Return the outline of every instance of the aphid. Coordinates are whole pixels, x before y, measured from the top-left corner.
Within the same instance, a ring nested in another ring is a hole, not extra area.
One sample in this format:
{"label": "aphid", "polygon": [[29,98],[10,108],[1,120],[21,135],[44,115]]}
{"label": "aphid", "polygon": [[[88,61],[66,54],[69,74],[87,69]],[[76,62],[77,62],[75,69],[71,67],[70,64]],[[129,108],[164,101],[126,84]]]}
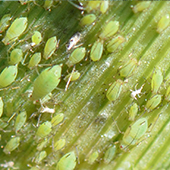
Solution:
{"label": "aphid", "polygon": [[96,151],[92,153],[88,158],[89,159],[87,159],[89,164],[93,164],[95,162],[99,155],[98,151]]}
{"label": "aphid", "polygon": [[[70,78],[70,81],[76,81],[77,79],[79,79],[80,76],[80,73],[78,71],[75,71],[73,73],[70,73],[64,78],[65,81],[68,81],[69,79]],[[71,78],[70,77],[71,77]]]}
{"label": "aphid", "polygon": [[100,60],[101,56],[102,58],[103,50],[103,41],[101,41],[97,40],[93,45],[91,49],[90,56],[91,60],[96,61]]}
{"label": "aphid", "polygon": [[52,126],[53,127],[57,125],[62,122],[64,118],[64,114],[62,113],[60,113],[58,114],[52,118],[51,122]]}
{"label": "aphid", "polygon": [[34,82],[32,97],[32,100],[35,100],[43,98],[45,96],[50,93],[56,88],[60,81],[61,73],[61,69],[62,71],[61,65],[54,65],[56,66],[46,68],[46,69],[41,72],[39,76],[38,76]]}
{"label": "aphid", "polygon": [[161,102],[162,98],[162,96],[157,94],[158,95],[153,96],[152,98],[148,100],[146,104],[145,109],[149,112],[156,108]]}
{"label": "aphid", "polygon": [[131,75],[138,64],[138,62],[135,58],[131,58],[129,61],[122,66],[119,67],[120,70],[119,71],[121,77],[126,77],[126,78],[130,76],[131,76]]}
{"label": "aphid", "polygon": [[50,9],[53,4],[53,0],[45,0],[44,5],[43,7],[48,10],[51,11]]}
{"label": "aphid", "polygon": [[21,49],[15,48],[17,49],[12,50],[11,54],[10,55],[10,59],[9,64],[14,65],[19,63],[19,61],[20,63],[23,58],[23,53]]}
{"label": "aphid", "polygon": [[136,88],[138,84],[136,84],[135,89],[135,91],[131,90],[130,89],[131,93],[131,97],[135,99],[136,100],[137,100],[136,96],[137,94],[139,98],[142,97],[138,95],[143,92],[141,92],[143,88],[143,86],[146,84],[144,84],[138,89],[136,89]]}
{"label": "aphid", "polygon": [[116,152],[116,146],[114,145],[108,149],[107,150],[105,153],[104,158],[104,162],[108,164],[109,163],[110,163],[115,156]]}
{"label": "aphid", "polygon": [[10,152],[14,150],[19,146],[20,142],[20,137],[13,137],[15,138],[11,138],[7,143],[3,150],[4,153],[6,154],[10,154]]}
{"label": "aphid", "polygon": [[1,18],[0,23],[0,33],[1,33],[7,29],[10,24],[10,20],[12,19],[11,16],[11,14],[6,14]]}
{"label": "aphid", "polygon": [[75,168],[76,164],[76,156],[74,152],[73,151],[66,154],[61,158],[60,159],[57,164],[56,170],[73,170]]}
{"label": "aphid", "polygon": [[2,41],[5,45],[9,45],[7,44],[14,42],[17,38],[18,40],[18,38],[25,30],[27,26],[27,23],[28,21],[26,17],[21,17],[14,20],[14,21],[8,29],[4,38]]}
{"label": "aphid", "polygon": [[83,61],[83,57],[84,58],[86,53],[86,49],[83,47],[78,47],[80,48],[76,48],[71,54],[67,62],[66,63],[68,67],[74,66],[72,65],[79,63],[82,59]]}
{"label": "aphid", "polygon": [[157,94],[158,91],[163,81],[163,76],[161,71],[159,70],[155,70],[155,72],[153,74],[151,82],[151,90],[153,94]]}
{"label": "aphid", "polygon": [[38,66],[39,62],[40,64],[41,58],[41,53],[40,52],[33,54],[33,55],[29,61],[28,66],[31,70],[32,68]]}
{"label": "aphid", "polygon": [[119,97],[122,90],[123,82],[123,81],[119,79],[113,83],[109,88],[106,94],[106,98],[107,96],[108,100],[112,101],[116,101],[115,100],[119,98],[117,97]]}
{"label": "aphid", "polygon": [[100,35],[98,36],[102,39],[109,38],[112,36],[118,31],[119,27],[119,22],[117,21],[111,21],[109,22],[104,26]]}
{"label": "aphid", "polygon": [[165,100],[170,101],[170,86],[169,86],[166,91],[165,96]]}
{"label": "aphid", "polygon": [[149,7],[151,3],[151,1],[144,1],[137,3],[132,9],[134,13],[141,12]]}
{"label": "aphid", "polygon": [[94,14],[88,14],[84,16],[80,21],[80,25],[83,26],[87,26],[92,24],[96,19],[96,15]]}
{"label": "aphid", "polygon": [[60,139],[56,142],[55,142],[54,146],[54,150],[57,151],[61,149],[65,146],[66,142],[66,140],[64,139]]}
{"label": "aphid", "polygon": [[47,60],[48,59],[52,56],[59,44],[59,40],[58,42],[56,36],[49,38],[46,43],[45,46],[44,51],[43,58]]}
{"label": "aphid", "polygon": [[112,53],[113,52],[125,41],[125,38],[120,35],[118,35],[118,36],[112,39],[107,45],[107,51]]}
{"label": "aphid", "polygon": [[[66,47],[68,51],[75,47],[78,42],[79,42],[81,38],[81,34],[79,32],[77,33],[70,39],[68,45],[67,43]],[[70,1],[69,0],[69,2],[70,2]]]}
{"label": "aphid", "polygon": [[38,144],[36,149],[39,151],[40,151],[45,147],[48,142],[48,139],[46,137],[43,142],[42,140],[42,142]]}
{"label": "aphid", "polygon": [[135,103],[130,107],[129,112],[129,119],[130,121],[134,121],[136,116],[138,112],[138,105]]}
{"label": "aphid", "polygon": [[146,118],[141,118],[139,119],[131,125],[128,127],[123,136],[122,142],[121,144],[121,148],[123,148],[125,150],[128,146],[135,145],[137,144],[142,137],[147,131],[148,127],[148,122]]}
{"label": "aphid", "polygon": [[2,116],[3,112],[4,103],[3,102],[2,97],[0,97],[0,118]]}
{"label": "aphid", "polygon": [[86,4],[85,10],[89,13],[91,11],[98,9],[100,7],[101,1],[88,1],[87,6]]}
{"label": "aphid", "polygon": [[162,33],[169,25],[170,21],[169,14],[165,14],[167,15],[162,16],[157,25],[157,30],[155,30],[159,33]]}
{"label": "aphid", "polygon": [[47,121],[43,123],[38,127],[37,133],[36,131],[36,136],[41,137],[39,138],[44,138],[45,137],[49,134],[50,134],[52,126],[51,122]]}
{"label": "aphid", "polygon": [[103,1],[101,1],[100,10],[100,11],[102,14],[106,13],[107,9],[108,11],[109,5],[109,1],[107,0]]}
{"label": "aphid", "polygon": [[3,70],[0,75],[0,87],[5,87],[11,84],[12,83],[13,83],[17,76],[18,70],[18,69],[17,65],[13,66],[9,66],[4,69]]}
{"label": "aphid", "polygon": [[35,163],[39,164],[47,155],[46,151],[42,151],[36,156],[35,161]]}
{"label": "aphid", "polygon": [[14,128],[16,132],[20,130],[25,123],[27,118],[27,115],[26,111],[22,111],[24,112],[19,113],[16,118],[15,125],[14,123]]}
{"label": "aphid", "polygon": [[34,33],[31,38],[32,40],[31,46],[32,44],[32,46],[37,45],[42,41],[42,36],[40,32],[38,31],[34,31]]}

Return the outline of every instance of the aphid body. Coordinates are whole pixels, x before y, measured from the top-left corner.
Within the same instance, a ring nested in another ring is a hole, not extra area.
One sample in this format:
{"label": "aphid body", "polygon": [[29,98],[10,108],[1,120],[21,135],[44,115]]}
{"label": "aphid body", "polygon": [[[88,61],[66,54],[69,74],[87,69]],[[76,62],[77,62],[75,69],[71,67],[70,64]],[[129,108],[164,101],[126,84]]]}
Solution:
{"label": "aphid body", "polygon": [[91,60],[96,61],[100,60],[101,56],[102,58],[103,50],[103,41],[101,41],[97,40],[93,45],[91,49],[90,56]]}
{"label": "aphid body", "polygon": [[88,14],[84,16],[80,21],[80,25],[83,26],[87,26],[92,24],[96,19],[96,18],[95,14]]}
{"label": "aphid body", "polygon": [[38,144],[36,149],[39,151],[40,151],[45,147],[48,142],[48,139],[46,137],[42,142]]}
{"label": "aphid body", "polygon": [[148,126],[148,122],[146,118],[141,118],[139,119],[131,125],[128,127],[123,136],[122,142],[121,144],[121,148],[125,149],[127,146],[136,145],[140,140],[143,135],[147,132]]}
{"label": "aphid body", "polygon": [[138,112],[138,105],[135,103],[130,107],[129,112],[129,119],[130,121],[134,121],[136,116]]}
{"label": "aphid body", "polygon": [[18,70],[18,69],[17,65],[13,66],[9,66],[7,67],[1,72],[0,77],[0,87],[2,87],[0,88],[5,87],[11,84],[12,83],[13,83],[17,76]]}
{"label": "aphid body", "polygon": [[0,23],[0,33],[1,33],[7,29],[10,24],[10,20],[12,19],[11,16],[11,14],[6,14],[1,18]]}
{"label": "aphid body", "polygon": [[96,160],[98,158],[99,154],[97,151],[93,152],[88,158],[89,159],[87,159],[89,164],[93,164]]}
{"label": "aphid body", "polygon": [[5,45],[9,45],[7,44],[14,42],[17,38],[18,40],[18,38],[25,30],[27,26],[27,23],[28,21],[26,17],[21,17],[14,20],[14,21],[8,29],[4,38],[2,41]]}
{"label": "aphid body", "polygon": [[49,67],[42,71],[39,76],[38,76],[34,82],[32,97],[32,100],[35,100],[40,99],[47,95],[49,93],[50,93],[56,88],[60,81],[61,73],[61,69],[62,71],[61,65],[54,65],[56,66]]}
{"label": "aphid body", "polygon": [[42,41],[42,36],[40,32],[38,31],[34,31],[34,33],[31,38],[32,40],[32,46],[37,45]]}
{"label": "aphid body", "polygon": [[119,98],[117,97],[119,97],[122,90],[123,82],[123,81],[119,79],[113,83],[109,88],[106,94],[106,98],[107,96],[108,100],[112,101],[116,101],[115,100]]}
{"label": "aphid body", "polygon": [[170,86],[169,86],[166,91],[165,96],[165,100],[170,101]]}
{"label": "aphid body", "polygon": [[36,136],[41,137],[39,138],[44,138],[45,137],[49,134],[50,134],[52,126],[51,122],[47,121],[43,123],[38,127],[37,133],[36,131]]}
{"label": "aphid body", "polygon": [[125,41],[125,38],[120,35],[116,37],[111,40],[107,45],[107,51],[110,52],[114,52],[120,45],[121,44]]}
{"label": "aphid body", "polygon": [[76,156],[74,152],[73,151],[66,154],[61,158],[60,159],[57,164],[56,170],[73,170],[75,168],[76,164]]}
{"label": "aphid body", "polygon": [[28,66],[31,70],[32,68],[38,66],[39,62],[40,64],[41,58],[41,53],[40,52],[33,54],[33,55],[29,61]]}
{"label": "aphid body", "polygon": [[72,65],[79,63],[82,59],[83,61],[83,57],[84,58],[86,53],[86,49],[83,47],[78,47],[80,48],[76,48],[71,54],[67,62],[66,63],[68,67],[74,66]]}
{"label": "aphid body", "polygon": [[25,123],[27,118],[27,115],[26,111],[22,111],[24,112],[19,113],[16,118],[15,125],[14,123],[14,128],[16,132],[20,130]]}
{"label": "aphid body", "polygon": [[114,157],[116,153],[116,146],[114,145],[108,149],[107,150],[105,153],[104,158],[104,162],[108,164],[109,163],[111,162]]}
{"label": "aphid body", "polygon": [[120,70],[119,71],[121,77],[126,77],[126,78],[130,76],[132,74],[138,63],[136,59],[135,58],[131,58],[128,62],[123,65],[124,66],[119,67]]}
{"label": "aphid body", "polygon": [[151,84],[151,90],[153,94],[157,94],[158,91],[163,81],[163,76],[161,71],[159,70],[155,70],[155,71],[152,77]]}
{"label": "aphid body", "polygon": [[165,14],[167,15],[162,16],[157,25],[157,30],[155,30],[159,33],[161,33],[169,26],[170,20],[169,14]]}
{"label": "aphid body", "polygon": [[64,118],[64,114],[62,113],[60,113],[58,114],[52,118],[51,122],[52,126],[53,127],[57,125],[62,122]]}
{"label": "aphid body", "polygon": [[162,96],[157,94],[158,95],[153,96],[152,98],[148,100],[146,104],[145,109],[149,112],[156,108],[161,102],[162,98]]}
{"label": "aphid body", "polygon": [[119,27],[119,22],[117,21],[111,21],[109,22],[104,26],[102,31],[100,35],[98,36],[102,39],[109,38],[112,36],[118,31]]}
{"label": "aphid body", "polygon": [[64,139],[60,139],[56,142],[55,142],[54,146],[54,150],[57,151],[61,149],[65,146],[66,142],[66,140]]}
{"label": "aphid body", "polygon": [[13,137],[15,138],[11,138],[7,143],[3,150],[4,153],[6,154],[10,154],[10,152],[14,150],[19,146],[20,142],[20,137]]}
{"label": "aphid body", "polygon": [[65,82],[66,80],[67,82],[71,75],[71,77],[70,81],[76,81],[78,78],[79,80],[80,74],[78,71],[74,71],[73,73],[70,73],[64,78]]}
{"label": "aphid body", "polygon": [[43,58],[47,60],[48,59],[52,56],[59,44],[57,40],[56,36],[49,38],[46,43],[45,46],[44,51]]}
{"label": "aphid body", "polygon": [[132,9],[134,13],[142,12],[143,11],[149,7],[151,3],[151,1],[143,1],[138,3],[137,3]]}
{"label": "aphid body", "polygon": [[35,162],[39,164],[47,155],[46,151],[42,151],[36,156],[35,161]]}
{"label": "aphid body", "polygon": [[12,50],[11,54],[10,55],[10,59],[9,64],[14,65],[19,63],[19,61],[20,63],[23,58],[23,53],[21,49],[15,48],[17,49]]}
{"label": "aphid body", "polygon": [[109,1],[107,0],[103,1],[101,1],[100,10],[100,11],[102,14],[106,13],[107,9],[108,11],[109,5]]}

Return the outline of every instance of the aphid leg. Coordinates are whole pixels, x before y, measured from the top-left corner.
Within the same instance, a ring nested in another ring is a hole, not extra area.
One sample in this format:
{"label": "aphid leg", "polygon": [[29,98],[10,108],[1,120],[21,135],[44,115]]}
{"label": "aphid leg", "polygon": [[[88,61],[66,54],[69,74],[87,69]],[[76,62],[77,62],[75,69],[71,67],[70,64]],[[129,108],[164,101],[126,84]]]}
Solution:
{"label": "aphid leg", "polygon": [[15,117],[16,113],[15,111],[9,119],[8,119],[7,123],[8,123]]}
{"label": "aphid leg", "polygon": [[73,74],[75,71],[75,65],[72,70],[71,74],[67,82],[65,89],[66,92],[67,90],[69,85]]}
{"label": "aphid leg", "polygon": [[123,134],[125,133],[121,131],[116,122],[114,118],[112,117],[113,122],[114,120],[115,125],[119,132],[119,133]]}
{"label": "aphid leg", "polygon": [[78,149],[77,146],[75,146],[76,150],[76,155],[78,156],[76,156],[78,164],[80,164],[79,155]]}

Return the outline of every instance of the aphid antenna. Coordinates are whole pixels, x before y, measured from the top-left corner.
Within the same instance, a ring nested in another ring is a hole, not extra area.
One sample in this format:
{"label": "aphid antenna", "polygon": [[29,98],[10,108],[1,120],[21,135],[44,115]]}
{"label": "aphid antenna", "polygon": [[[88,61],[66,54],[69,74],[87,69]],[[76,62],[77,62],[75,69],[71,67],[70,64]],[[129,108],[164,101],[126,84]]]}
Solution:
{"label": "aphid antenna", "polygon": [[9,119],[8,119],[7,123],[8,123],[15,117],[16,113],[15,111]]}
{"label": "aphid antenna", "polygon": [[68,0],[69,3],[75,7],[80,10],[85,10],[85,8],[76,4],[71,1],[73,0]]}
{"label": "aphid antenna", "polygon": [[116,127],[118,130],[120,134],[124,134],[125,133],[121,131],[117,124],[117,123],[113,117],[112,115],[112,120],[113,120],[116,126]]}
{"label": "aphid antenna", "polygon": [[76,157],[78,164],[80,164],[79,155],[78,149],[77,146],[75,146],[76,150]]}

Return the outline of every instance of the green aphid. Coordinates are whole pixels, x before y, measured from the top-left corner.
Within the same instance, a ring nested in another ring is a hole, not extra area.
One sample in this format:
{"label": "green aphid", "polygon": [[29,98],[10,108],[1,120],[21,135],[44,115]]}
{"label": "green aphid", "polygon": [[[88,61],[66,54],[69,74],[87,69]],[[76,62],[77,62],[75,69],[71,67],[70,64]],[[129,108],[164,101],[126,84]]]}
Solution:
{"label": "green aphid", "polygon": [[151,1],[141,1],[143,2],[138,2],[132,9],[134,13],[142,12],[143,11],[148,8],[149,8],[149,7],[151,3]]}
{"label": "green aphid", "polygon": [[126,62],[123,66],[119,67],[119,70],[120,76],[126,78],[132,75],[133,71],[134,71],[138,64],[138,62],[135,58],[131,58],[128,62]]}
{"label": "green aphid", "polygon": [[109,0],[103,0],[105,1],[101,1],[100,7],[100,11],[102,14],[106,13],[109,7]]}
{"label": "green aphid", "polygon": [[169,86],[166,91],[165,95],[165,99],[166,101],[170,101],[170,86]]}
{"label": "green aphid", "polygon": [[91,60],[96,61],[100,60],[102,56],[103,52],[103,41],[97,40],[93,45],[91,49],[90,56]]}
{"label": "green aphid", "polygon": [[78,63],[82,60],[84,59],[86,53],[86,49],[83,47],[78,47],[80,48],[76,48],[71,54],[67,62],[66,63],[68,67],[70,67]]}
{"label": "green aphid", "polygon": [[52,126],[51,122],[47,121],[43,123],[38,127],[36,134],[36,136],[41,137],[39,138],[43,138],[50,134],[50,133],[52,130]]}
{"label": "green aphid", "polygon": [[2,97],[0,97],[0,118],[2,116],[3,112],[4,103],[3,102]]}
{"label": "green aphid", "polygon": [[73,170],[75,168],[76,164],[76,156],[74,152],[73,151],[66,154],[61,158],[60,159],[57,164],[56,170]]}
{"label": "green aphid", "polygon": [[10,25],[10,21],[12,18],[11,19],[11,14],[6,14],[1,18],[0,23],[0,33],[4,32],[8,27]]}
{"label": "green aphid", "polygon": [[13,137],[15,138],[11,138],[7,143],[3,150],[3,151],[5,154],[9,154],[19,146],[20,142],[20,137]]}
{"label": "green aphid", "polygon": [[57,151],[61,149],[65,146],[66,142],[66,140],[64,139],[60,139],[54,143],[54,151]]}
{"label": "green aphid", "polygon": [[106,94],[106,98],[107,97],[109,101],[114,101],[118,99],[122,90],[122,88],[123,84],[124,84],[122,80],[119,79],[115,81],[109,88]]}
{"label": "green aphid", "polygon": [[[68,81],[69,79],[70,78],[70,81],[74,81],[78,80],[81,74],[77,71],[72,72],[74,73],[70,73],[63,79],[66,81]],[[70,77],[71,76],[71,79]]]}
{"label": "green aphid", "polygon": [[17,132],[22,128],[25,123],[27,119],[27,115],[26,111],[22,111],[24,112],[19,113],[16,118],[16,120],[14,126],[14,130]]}
{"label": "green aphid", "polygon": [[100,35],[98,36],[102,39],[104,39],[112,37],[116,32],[117,34],[117,32],[119,29],[119,22],[117,21],[111,21],[109,22],[104,26]]}
{"label": "green aphid", "polygon": [[80,21],[80,25],[83,26],[88,26],[92,24],[96,19],[96,15],[94,14],[88,14],[84,16]]}
{"label": "green aphid", "polygon": [[3,70],[0,75],[0,88],[5,87],[6,87],[14,82],[17,76],[18,70],[18,69],[17,65],[13,66],[9,66],[4,69]]}
{"label": "green aphid", "polygon": [[52,126],[53,127],[57,125],[62,122],[64,118],[64,114],[62,113],[60,113],[58,114],[52,118],[51,122]]}
{"label": "green aphid", "polygon": [[13,42],[18,39],[20,35],[24,32],[27,27],[28,22],[27,17],[21,17],[14,20],[14,21],[8,29],[4,38],[2,41],[5,45],[7,45]]}
{"label": "green aphid", "polygon": [[39,45],[42,40],[42,36],[40,32],[38,31],[34,31],[34,33],[31,38],[32,40],[32,45],[34,46],[35,45]]}
{"label": "green aphid", "polygon": [[93,164],[97,159],[99,156],[99,155],[98,151],[93,152],[90,156],[89,156],[87,160],[89,164]]}
{"label": "green aphid", "polygon": [[21,62],[23,58],[23,53],[21,49],[15,48],[17,49],[12,50],[12,51],[10,55],[10,59],[9,64],[13,65],[18,64],[20,63],[18,62]]}
{"label": "green aphid", "polygon": [[148,100],[146,104],[145,109],[149,112],[156,108],[161,102],[162,98],[162,96],[157,94],[158,95],[153,96],[152,98]]}
{"label": "green aphid", "polygon": [[136,116],[138,112],[138,105],[135,103],[130,107],[129,112],[129,119],[130,121],[134,121]]}
{"label": "green aphid", "polygon": [[41,163],[42,160],[47,157],[47,155],[46,151],[42,151],[36,156],[35,160],[35,164],[36,162],[37,164]]}
{"label": "green aphid", "polygon": [[34,54],[33,55],[29,61],[28,66],[31,70],[32,68],[38,66],[39,62],[40,64],[41,58],[41,54],[42,53],[38,52]]}
{"label": "green aphid", "polygon": [[125,41],[125,38],[120,35],[116,36],[118,37],[112,38],[111,42],[110,40],[109,43],[107,45],[107,51],[112,53],[113,52]]}
{"label": "green aphid", "polygon": [[37,100],[42,98],[46,96],[46,95],[50,93],[56,88],[60,81],[61,75],[61,69],[62,71],[61,65],[54,65],[54,66],[46,68],[46,69],[41,72],[34,82],[33,91],[31,99],[33,100]]}
{"label": "green aphid", "polygon": [[157,30],[155,30],[159,33],[161,33],[169,26],[170,20],[169,14],[165,14],[167,15],[162,16],[157,25]]}
{"label": "green aphid", "polygon": [[108,164],[112,161],[115,156],[116,152],[116,147],[114,144],[113,146],[106,150],[105,154],[104,155],[104,161],[107,165]]}
{"label": "green aphid", "polygon": [[158,91],[163,81],[163,76],[161,71],[159,70],[155,70],[152,77],[151,84],[151,90],[153,94],[157,94]]}
{"label": "green aphid", "polygon": [[42,142],[38,144],[36,149],[39,151],[40,151],[47,145],[48,141],[48,139],[46,137]]}

